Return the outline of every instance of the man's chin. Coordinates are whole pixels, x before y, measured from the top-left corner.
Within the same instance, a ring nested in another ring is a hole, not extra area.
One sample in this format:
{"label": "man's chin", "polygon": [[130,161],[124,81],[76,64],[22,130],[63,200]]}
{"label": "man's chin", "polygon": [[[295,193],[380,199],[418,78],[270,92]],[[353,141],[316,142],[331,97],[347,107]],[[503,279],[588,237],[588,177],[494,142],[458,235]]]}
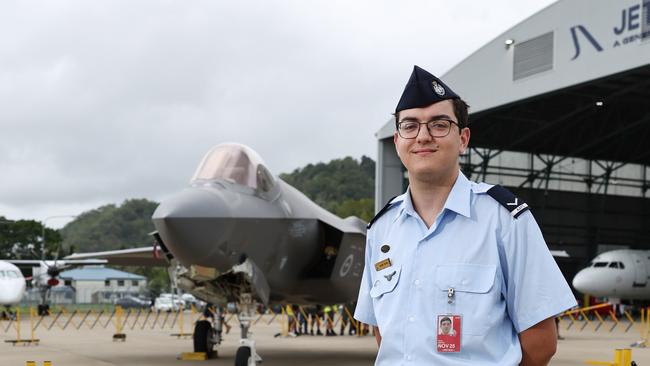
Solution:
{"label": "man's chin", "polygon": [[444,171],[438,166],[432,166],[432,164],[414,164],[409,170],[409,174],[419,178],[434,177],[440,176]]}
{"label": "man's chin", "polygon": [[442,178],[443,179],[447,178],[456,169],[444,169],[439,166],[431,166],[430,164],[425,166],[419,166],[415,163],[409,170],[408,168],[409,179],[414,179],[419,181],[428,182],[426,181],[437,182]]}

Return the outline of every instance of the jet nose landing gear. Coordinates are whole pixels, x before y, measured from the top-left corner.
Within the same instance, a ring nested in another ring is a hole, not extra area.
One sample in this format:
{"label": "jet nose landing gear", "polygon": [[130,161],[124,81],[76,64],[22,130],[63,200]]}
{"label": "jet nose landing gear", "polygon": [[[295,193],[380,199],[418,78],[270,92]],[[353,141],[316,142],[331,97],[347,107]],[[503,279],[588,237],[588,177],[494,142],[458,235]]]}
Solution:
{"label": "jet nose landing gear", "polygon": [[253,333],[249,333],[249,329],[254,319],[255,311],[255,304],[253,301],[252,294],[248,293],[243,293],[240,298],[238,317],[241,329],[241,333],[240,346],[237,351],[235,359],[235,366],[256,366],[258,362],[262,362],[262,358],[256,353],[255,341],[248,337]]}
{"label": "jet nose landing gear", "polygon": [[256,366],[258,362],[262,362],[261,358],[255,351],[255,341],[251,340],[240,340],[240,346],[237,351],[235,359],[235,366]]}

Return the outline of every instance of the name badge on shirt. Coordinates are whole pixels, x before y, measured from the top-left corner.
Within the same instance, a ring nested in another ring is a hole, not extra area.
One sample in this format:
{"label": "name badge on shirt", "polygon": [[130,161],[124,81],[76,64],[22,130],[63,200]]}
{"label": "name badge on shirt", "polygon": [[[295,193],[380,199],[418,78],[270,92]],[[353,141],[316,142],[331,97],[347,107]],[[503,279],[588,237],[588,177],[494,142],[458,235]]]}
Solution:
{"label": "name badge on shirt", "polygon": [[385,259],[376,263],[375,266],[376,271],[380,271],[386,268],[389,268],[392,264],[389,257]]}
{"label": "name badge on shirt", "polygon": [[460,352],[461,342],[461,315],[452,315],[446,314],[437,316],[437,352],[444,353],[449,353]]}

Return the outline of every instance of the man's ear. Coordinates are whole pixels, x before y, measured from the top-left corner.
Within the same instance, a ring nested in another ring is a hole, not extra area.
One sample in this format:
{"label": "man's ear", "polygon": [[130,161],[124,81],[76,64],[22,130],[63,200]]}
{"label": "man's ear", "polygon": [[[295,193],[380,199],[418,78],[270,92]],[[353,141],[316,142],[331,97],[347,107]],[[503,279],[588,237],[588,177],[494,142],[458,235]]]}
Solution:
{"label": "man's ear", "polygon": [[461,130],[460,137],[461,141],[459,153],[461,154],[465,153],[465,152],[468,147],[470,139],[471,133],[470,134],[470,129],[466,127]]}
{"label": "man's ear", "polygon": [[394,144],[396,153],[399,158],[399,150],[397,148],[397,141],[399,137],[398,136],[397,132],[395,132],[394,135]]}

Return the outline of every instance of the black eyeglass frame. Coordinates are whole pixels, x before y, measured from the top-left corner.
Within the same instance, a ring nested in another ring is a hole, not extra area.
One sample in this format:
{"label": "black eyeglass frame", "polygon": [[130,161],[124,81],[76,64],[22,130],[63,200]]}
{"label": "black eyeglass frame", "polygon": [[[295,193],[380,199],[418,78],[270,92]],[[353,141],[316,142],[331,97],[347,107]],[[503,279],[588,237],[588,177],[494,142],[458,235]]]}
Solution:
{"label": "black eyeglass frame", "polygon": [[[462,129],[459,124],[459,123],[448,118],[438,118],[425,122],[420,122],[416,120],[411,120],[409,119],[400,121],[397,125],[397,132],[400,137],[404,139],[415,139],[419,134],[422,125],[427,125],[427,131],[432,137],[437,138],[442,138],[448,136],[451,130],[452,125],[455,124],[459,129],[460,132]],[[443,135],[439,136],[434,136],[428,127],[429,123],[435,122],[436,121],[446,121],[450,123],[447,133]],[[401,135],[400,131],[400,127],[404,122],[418,123],[418,129],[414,137],[405,137]]]}

